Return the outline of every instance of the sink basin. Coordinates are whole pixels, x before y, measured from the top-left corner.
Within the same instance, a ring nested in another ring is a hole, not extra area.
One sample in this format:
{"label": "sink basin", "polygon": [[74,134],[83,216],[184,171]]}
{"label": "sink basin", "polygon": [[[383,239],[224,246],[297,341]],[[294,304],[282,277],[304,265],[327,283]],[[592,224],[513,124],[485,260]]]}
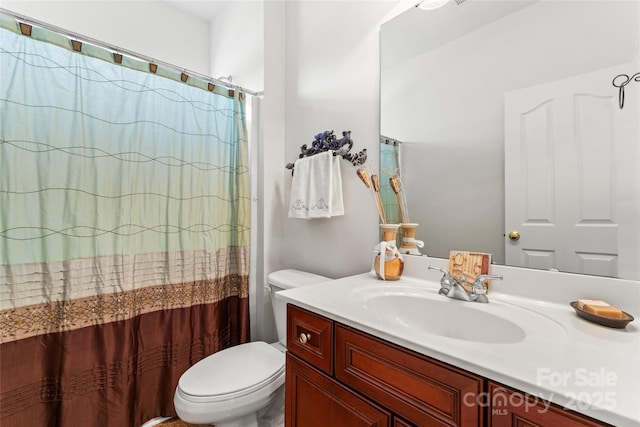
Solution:
{"label": "sink basin", "polygon": [[405,295],[383,295],[367,299],[364,307],[376,313],[383,318],[390,319],[406,327],[425,331],[439,335],[462,340],[489,343],[515,343],[523,340],[526,336],[525,331],[519,326],[509,320],[487,312],[478,310],[473,307],[468,307],[473,304],[444,298],[438,300]]}
{"label": "sink basin", "polygon": [[487,304],[458,301],[438,294],[436,290],[417,286],[384,285],[357,289],[351,292],[349,298],[372,316],[393,327],[401,327],[424,333],[432,334],[452,339],[492,344],[510,344],[519,342],[534,335],[554,334],[565,329],[554,321],[530,311],[507,304],[493,301]]}

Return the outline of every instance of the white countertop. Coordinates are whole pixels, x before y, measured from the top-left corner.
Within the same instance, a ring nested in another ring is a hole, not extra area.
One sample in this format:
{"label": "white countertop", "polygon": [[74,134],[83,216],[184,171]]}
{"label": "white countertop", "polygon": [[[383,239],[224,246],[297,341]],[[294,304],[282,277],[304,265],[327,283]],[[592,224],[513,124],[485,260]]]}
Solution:
{"label": "white countertop", "polygon": [[[488,343],[451,338],[421,330],[377,315],[375,311],[358,302],[358,296],[363,289],[369,289],[373,286],[397,286],[405,290],[418,289],[425,293],[425,287],[438,298],[449,299],[438,294],[440,274],[421,274],[419,278],[404,275],[399,281],[387,282],[378,280],[370,273],[353,276],[280,292],[276,297],[337,321],[430,357],[453,365],[616,426],[640,426],[640,322],[638,318],[624,329],[615,329],[593,324],[578,317],[569,305],[569,301],[581,298],[593,298],[593,292],[561,303],[547,300],[523,297],[522,285],[513,293],[500,292],[510,287],[517,289],[515,284],[509,284],[509,267],[502,272],[499,267],[491,269],[493,273],[502,273],[505,278],[504,283],[489,292],[489,305],[452,300],[451,304],[474,304],[474,309],[501,316],[520,313],[511,320],[526,332],[526,339],[513,343]],[[627,298],[638,298],[634,281],[621,288],[629,290]],[[456,322],[455,318],[443,318],[441,322]],[[619,306],[636,317],[640,314]],[[630,305],[635,309],[638,303],[635,299]],[[481,328],[483,325],[469,325],[470,328]]]}

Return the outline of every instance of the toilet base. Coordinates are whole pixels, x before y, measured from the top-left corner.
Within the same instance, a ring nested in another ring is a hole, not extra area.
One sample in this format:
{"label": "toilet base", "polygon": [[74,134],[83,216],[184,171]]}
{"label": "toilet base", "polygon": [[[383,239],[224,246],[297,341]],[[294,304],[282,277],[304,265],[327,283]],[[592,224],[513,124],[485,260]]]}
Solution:
{"label": "toilet base", "polygon": [[[261,422],[273,418],[267,412],[274,402],[279,401],[284,411],[284,371],[275,381],[253,393],[232,400],[213,402],[195,402],[186,399],[184,394],[179,387],[174,396],[174,407],[178,416],[185,422],[193,424],[212,424],[218,427],[267,427],[278,426],[278,424]],[[257,418],[266,418],[261,421]]]}
{"label": "toilet base", "polygon": [[244,417],[238,419],[221,422],[217,422],[214,427],[258,427],[257,415],[254,411],[254,413],[248,415]]}

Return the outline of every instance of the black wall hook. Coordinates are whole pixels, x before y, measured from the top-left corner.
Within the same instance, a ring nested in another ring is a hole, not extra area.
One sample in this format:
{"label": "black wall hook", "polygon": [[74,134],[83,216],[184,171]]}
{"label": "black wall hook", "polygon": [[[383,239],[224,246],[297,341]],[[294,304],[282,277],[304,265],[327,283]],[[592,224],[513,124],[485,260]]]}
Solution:
{"label": "black wall hook", "polygon": [[626,74],[621,74],[615,77],[612,82],[613,86],[619,88],[619,107],[621,110],[624,106],[625,95],[624,87],[632,81],[640,82],[640,72],[639,72],[630,77]]}

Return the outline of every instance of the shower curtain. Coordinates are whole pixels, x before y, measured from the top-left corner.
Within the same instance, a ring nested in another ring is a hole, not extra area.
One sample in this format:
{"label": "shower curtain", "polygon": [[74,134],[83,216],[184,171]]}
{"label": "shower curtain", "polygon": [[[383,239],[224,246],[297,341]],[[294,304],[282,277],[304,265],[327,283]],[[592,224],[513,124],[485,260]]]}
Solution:
{"label": "shower curtain", "polygon": [[249,214],[249,176],[243,95],[167,68],[159,67],[88,44],[79,44],[61,35],[35,26],[26,33],[13,18],[2,15],[0,60],[0,426],[138,426],[152,417],[175,414],[172,399],[179,376],[190,366],[211,353],[249,340],[248,278]]}
{"label": "shower curtain", "polygon": [[388,143],[386,137],[380,137],[380,174],[381,178],[380,183],[380,194],[387,223],[394,224],[398,224],[401,222],[400,213],[396,196],[389,183],[389,179],[396,174],[400,175],[399,151],[400,147],[398,143]]}

